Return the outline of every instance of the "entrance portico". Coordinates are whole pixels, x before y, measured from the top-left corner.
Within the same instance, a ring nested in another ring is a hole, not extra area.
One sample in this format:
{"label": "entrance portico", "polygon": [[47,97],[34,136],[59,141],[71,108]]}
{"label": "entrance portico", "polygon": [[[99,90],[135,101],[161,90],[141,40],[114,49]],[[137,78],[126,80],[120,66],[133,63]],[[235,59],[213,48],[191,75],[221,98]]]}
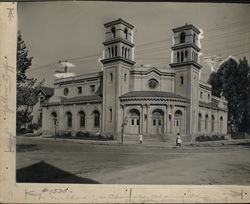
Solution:
{"label": "entrance portico", "polygon": [[180,98],[174,97],[170,98],[164,97],[150,97],[145,96],[139,97],[126,97],[122,96],[120,100],[124,118],[126,117],[128,121],[125,127],[124,134],[129,135],[134,135],[140,133],[144,135],[175,135],[178,133],[185,136],[185,121],[186,123],[185,115],[186,107],[188,103],[184,98]]}

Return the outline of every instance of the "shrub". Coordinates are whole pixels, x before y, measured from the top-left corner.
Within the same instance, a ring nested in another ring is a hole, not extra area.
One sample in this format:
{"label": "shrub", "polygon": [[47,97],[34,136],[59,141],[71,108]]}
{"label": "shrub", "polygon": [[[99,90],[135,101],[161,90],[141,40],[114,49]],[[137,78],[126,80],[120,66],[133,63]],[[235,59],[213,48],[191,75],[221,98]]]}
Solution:
{"label": "shrub", "polygon": [[225,140],[225,135],[222,135],[218,138],[221,140]]}
{"label": "shrub", "polygon": [[62,133],[61,136],[64,137],[70,137],[71,135],[71,131],[66,131]]}
{"label": "shrub", "polygon": [[212,135],[211,137],[212,141],[214,141],[219,140],[219,136],[217,135]]}
{"label": "shrub", "polygon": [[25,134],[26,132],[26,128],[20,128],[19,133],[21,134]]}

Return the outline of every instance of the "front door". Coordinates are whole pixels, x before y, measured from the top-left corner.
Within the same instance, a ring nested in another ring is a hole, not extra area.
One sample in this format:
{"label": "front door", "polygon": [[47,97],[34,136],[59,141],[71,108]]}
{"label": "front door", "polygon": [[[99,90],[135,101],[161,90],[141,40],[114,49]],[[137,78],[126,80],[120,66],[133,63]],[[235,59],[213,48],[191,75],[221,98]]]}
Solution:
{"label": "front door", "polygon": [[131,117],[129,123],[130,134],[139,134],[139,132],[140,122],[139,117]]}
{"label": "front door", "polygon": [[179,119],[175,119],[174,125],[175,127],[175,133],[180,133],[180,120]]}
{"label": "front door", "polygon": [[164,115],[163,111],[159,110],[155,110],[154,112],[153,110],[152,117],[152,134],[157,134],[155,135],[163,134],[164,122]]}

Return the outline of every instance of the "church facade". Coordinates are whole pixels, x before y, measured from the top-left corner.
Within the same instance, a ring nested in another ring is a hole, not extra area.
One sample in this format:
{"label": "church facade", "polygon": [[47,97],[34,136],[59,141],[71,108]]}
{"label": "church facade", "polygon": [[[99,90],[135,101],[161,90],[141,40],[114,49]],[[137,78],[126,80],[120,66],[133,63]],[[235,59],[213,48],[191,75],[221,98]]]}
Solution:
{"label": "church facade", "polygon": [[224,99],[213,96],[211,86],[199,80],[200,71],[202,67],[199,63],[199,37],[200,32],[194,25],[186,25],[173,29],[174,43],[172,47],[172,61],[167,68],[136,66],[134,59],[133,25],[121,19],[104,24],[106,31],[106,39],[103,43],[105,49],[105,53],[104,57],[101,61],[103,65],[103,70],[99,72],[60,79],[56,79],[54,83],[54,94],[47,102],[42,104],[42,131],[44,135],[62,134],[69,131],[74,136],[78,131],[101,132],[114,135],[119,139],[124,129],[124,138],[129,137],[135,137],[139,134],[148,135],[152,137],[173,138],[179,133],[184,141],[191,141],[200,135],[227,134],[227,103]]}

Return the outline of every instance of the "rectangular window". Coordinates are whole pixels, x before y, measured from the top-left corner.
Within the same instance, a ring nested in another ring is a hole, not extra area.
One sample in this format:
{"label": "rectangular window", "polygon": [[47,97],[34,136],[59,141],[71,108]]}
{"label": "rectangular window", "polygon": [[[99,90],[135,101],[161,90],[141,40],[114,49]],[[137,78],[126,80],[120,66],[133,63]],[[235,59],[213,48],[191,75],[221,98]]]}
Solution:
{"label": "rectangular window", "polygon": [[153,126],[157,125],[156,124],[156,120],[153,120]]}
{"label": "rectangular window", "polygon": [[131,125],[134,125],[134,119],[131,119]]}
{"label": "rectangular window", "polygon": [[113,81],[113,73],[110,73],[110,81]]}
{"label": "rectangular window", "polygon": [[94,93],[95,91],[95,85],[90,85],[91,93]]}
{"label": "rectangular window", "polygon": [[109,109],[110,115],[110,121],[112,121],[112,108]]}
{"label": "rectangular window", "polygon": [[161,120],[159,120],[158,123],[159,126],[161,126]]}
{"label": "rectangular window", "polygon": [[200,92],[200,99],[204,98],[203,97],[203,92]]}
{"label": "rectangular window", "polygon": [[78,91],[78,94],[82,94],[82,87],[77,87]]}
{"label": "rectangular window", "polygon": [[180,77],[181,83],[182,86],[184,82],[184,77],[182,76]]}
{"label": "rectangular window", "polygon": [[137,119],[137,125],[139,125],[139,119]]}

